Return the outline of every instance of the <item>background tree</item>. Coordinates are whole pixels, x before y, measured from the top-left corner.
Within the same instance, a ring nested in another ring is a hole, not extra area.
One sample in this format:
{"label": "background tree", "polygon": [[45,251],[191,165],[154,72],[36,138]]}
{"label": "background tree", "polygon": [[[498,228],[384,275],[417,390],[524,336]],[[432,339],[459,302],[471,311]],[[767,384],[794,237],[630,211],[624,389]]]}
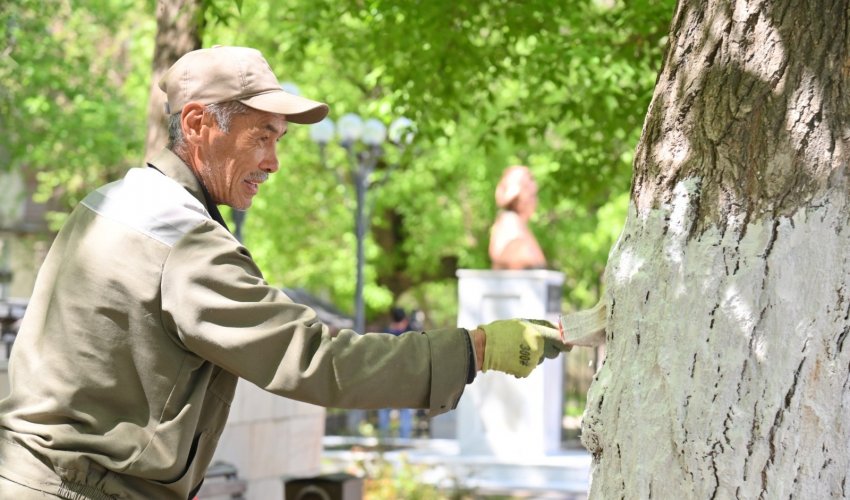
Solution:
{"label": "background tree", "polygon": [[[672,1],[641,1],[625,4],[577,1],[563,5],[540,1],[515,4],[500,1],[415,3],[392,1],[329,1],[291,2],[288,9],[273,8],[262,2],[244,2],[237,29],[209,30],[208,42],[259,46],[285,79],[295,81],[306,95],[321,96],[330,103],[334,118],[352,110],[387,121],[402,114],[416,120],[420,132],[415,145],[404,157],[389,156],[388,162],[401,164],[387,183],[374,191],[373,239],[367,242],[367,305],[382,313],[393,299],[405,293],[416,304],[438,313],[436,323],[454,322],[455,270],[459,267],[488,268],[488,230],[496,211],[492,193],[504,167],[514,163],[529,163],[540,183],[541,201],[534,229],[553,267],[567,272],[569,301],[580,305],[595,301],[605,258],[625,218],[632,149],[637,141],[640,119],[649,101],[672,8]],[[284,142],[283,173],[267,185],[248,217],[247,242],[273,282],[305,282],[330,291],[336,303],[348,304],[353,291],[353,231],[343,186],[336,186],[334,176],[317,168],[318,153],[306,138],[306,131],[293,127],[294,138]],[[280,251],[281,240],[299,252]],[[319,233],[296,230],[305,227],[316,227]],[[343,164],[342,157],[330,158],[332,164]]]}
{"label": "background tree", "polygon": [[[351,111],[385,120],[405,114],[419,124],[418,139],[403,157],[389,151],[386,164],[399,164],[389,181],[371,192],[374,231],[367,245],[367,305],[375,319],[398,297],[430,312],[434,324],[451,324],[455,313],[454,271],[459,267],[487,268],[488,229],[496,212],[493,191],[503,168],[512,163],[528,163],[541,187],[541,202],[533,228],[553,267],[568,273],[568,303],[584,306],[596,299],[605,258],[625,218],[632,152],[658,67],[674,0],[548,2],[537,0],[515,5],[501,0],[423,2],[326,0],[259,1],[205,0],[198,26],[204,45],[237,44],[260,47],[282,78],[297,83],[304,93],[330,102],[334,118]],[[60,200],[54,227],[86,192],[144,162],[148,98],[157,76],[152,74],[157,35],[169,6],[198,5],[187,0],[50,0],[43,2],[24,0],[0,9],[0,31],[9,42],[0,66],[0,101],[9,165],[26,168],[39,179],[40,197]],[[350,194],[319,166],[319,156],[304,127],[294,127],[281,146],[282,172],[267,183],[247,217],[246,241],[272,284],[306,287],[345,307],[353,302],[355,256]],[[176,8],[182,19],[192,19],[191,7]],[[338,150],[329,160],[334,166],[345,163]],[[187,49],[195,35],[186,35]]]}
{"label": "background tree", "polygon": [[145,156],[148,160],[166,145],[167,139],[166,115],[164,105],[166,101],[165,95],[159,87],[159,81],[167,70],[185,53],[201,48],[204,13],[201,0],[157,0],[155,8],[157,29],[155,37],[150,89],[147,111],[147,135],[145,143]]}
{"label": "background tree", "polygon": [[850,76],[850,11],[846,2],[776,0],[731,3],[711,0],[682,0],[673,19],[669,46],[637,152],[628,221],[607,266],[609,321],[607,359],[591,389],[582,439],[594,456],[591,498],[848,498],[850,443],[850,344],[845,344],[850,326],[850,244],[847,159]]}
{"label": "background tree", "polygon": [[132,151],[138,151],[141,140],[138,130],[144,130],[144,92],[138,92],[138,75],[133,73],[134,61],[147,48],[145,23],[129,19],[123,15],[135,2],[127,0],[109,0],[89,1],[85,9],[60,0],[5,2],[0,9],[0,105],[0,147],[6,154],[0,156],[0,168],[20,170],[27,178],[38,179],[37,198],[42,201],[53,198],[63,210],[52,213],[54,226],[64,219],[65,213],[92,187],[117,177],[139,158]]}

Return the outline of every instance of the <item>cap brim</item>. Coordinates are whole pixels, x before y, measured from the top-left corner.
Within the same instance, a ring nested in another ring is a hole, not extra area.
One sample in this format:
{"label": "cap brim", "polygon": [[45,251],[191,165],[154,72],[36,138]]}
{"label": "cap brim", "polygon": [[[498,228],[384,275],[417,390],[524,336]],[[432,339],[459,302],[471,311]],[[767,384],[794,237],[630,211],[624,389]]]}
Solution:
{"label": "cap brim", "polygon": [[244,104],[258,110],[285,115],[288,122],[302,124],[311,124],[319,122],[327,116],[329,108],[326,104],[315,101],[280,90],[265,93],[238,100]]}

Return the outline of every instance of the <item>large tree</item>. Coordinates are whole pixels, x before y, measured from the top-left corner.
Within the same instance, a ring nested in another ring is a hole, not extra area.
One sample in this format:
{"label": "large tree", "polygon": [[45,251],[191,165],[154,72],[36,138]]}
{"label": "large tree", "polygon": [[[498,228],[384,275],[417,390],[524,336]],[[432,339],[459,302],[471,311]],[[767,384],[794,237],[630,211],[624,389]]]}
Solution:
{"label": "large tree", "polygon": [[[132,152],[138,150],[140,141],[135,131],[143,127],[143,117],[138,112],[145,99],[134,92],[133,61],[144,47],[132,40],[146,37],[146,26],[127,15],[131,0],[90,0],[83,2],[69,2],[61,0],[21,0],[0,5],[0,150],[0,169],[18,170],[30,179],[38,179],[37,198],[41,201],[52,199],[65,210],[75,204],[92,187],[120,176],[127,167],[138,161]],[[54,214],[57,224],[65,214]]]}
{"label": "large tree", "polygon": [[171,65],[187,52],[201,48],[202,29],[204,18],[204,11],[200,0],[156,0],[156,30],[150,85],[150,94],[147,110],[148,117],[145,147],[145,156],[148,160],[166,145],[167,137],[165,106],[166,96],[159,88],[160,79]]}
{"label": "large tree", "polygon": [[583,426],[583,441],[594,457],[592,498],[850,498],[850,341],[850,194],[848,182],[848,149],[850,138],[850,10],[844,0],[726,2],[715,0],[681,0],[672,23],[669,46],[637,150],[628,220],[607,264],[608,355],[591,388]]}

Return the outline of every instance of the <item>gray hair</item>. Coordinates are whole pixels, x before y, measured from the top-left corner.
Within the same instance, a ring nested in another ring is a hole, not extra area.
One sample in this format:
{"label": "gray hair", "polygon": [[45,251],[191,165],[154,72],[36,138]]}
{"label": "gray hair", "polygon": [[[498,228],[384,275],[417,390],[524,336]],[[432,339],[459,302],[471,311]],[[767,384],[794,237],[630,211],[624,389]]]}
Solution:
{"label": "gray hair", "polygon": [[[233,116],[249,112],[251,108],[237,101],[228,101],[224,102],[205,105],[205,112],[212,114],[215,119],[219,129],[224,133],[228,133]],[[181,118],[182,112],[172,113],[168,118],[168,149],[176,152],[181,151],[185,148],[185,140],[182,129]]]}

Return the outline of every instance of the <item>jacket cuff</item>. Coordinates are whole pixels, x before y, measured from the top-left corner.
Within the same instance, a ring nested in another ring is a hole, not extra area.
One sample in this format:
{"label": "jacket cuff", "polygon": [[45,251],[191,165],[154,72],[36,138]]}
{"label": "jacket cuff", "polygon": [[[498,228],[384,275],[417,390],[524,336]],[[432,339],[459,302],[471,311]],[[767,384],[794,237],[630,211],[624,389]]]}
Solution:
{"label": "jacket cuff", "polygon": [[469,352],[469,356],[467,376],[466,383],[467,385],[473,382],[476,376],[477,371],[476,368],[476,353],[472,336],[467,329],[461,329],[466,335],[467,343],[467,347]]}
{"label": "jacket cuff", "polygon": [[470,362],[474,374],[475,366],[468,333],[464,329],[453,328],[428,331],[424,333],[429,339],[431,355],[431,387],[429,401],[429,410],[432,417],[456,408],[469,376]]}

